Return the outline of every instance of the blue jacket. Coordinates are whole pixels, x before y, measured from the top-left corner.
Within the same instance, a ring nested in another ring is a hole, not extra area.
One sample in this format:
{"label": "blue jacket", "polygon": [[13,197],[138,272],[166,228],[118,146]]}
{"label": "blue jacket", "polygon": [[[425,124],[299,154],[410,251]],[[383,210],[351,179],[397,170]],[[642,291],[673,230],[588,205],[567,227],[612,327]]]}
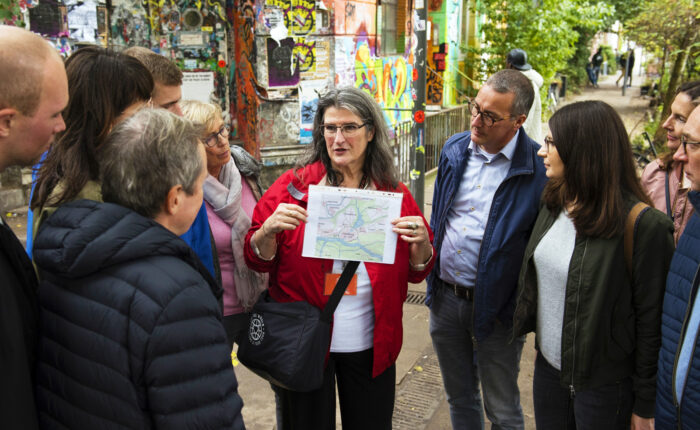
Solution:
{"label": "blue jacket", "polygon": [[46,429],[244,429],[241,414],[242,402],[237,392],[237,385],[217,298],[223,291],[185,242],[155,222],[118,205],[79,199],[63,205],[42,224],[35,239],[34,256],[42,279],[39,289],[40,315],[36,397],[40,427]]}
{"label": "blue jacket", "polygon": [[678,242],[677,248],[672,260],[667,280],[664,300],[661,330],[662,338],[658,364],[655,424],[655,428],[660,430],[673,429],[697,429],[700,425],[700,336],[696,339],[680,406],[676,400],[674,384],[674,368],[680,351],[682,335],[685,331],[688,319],[699,288],[692,289],[694,278],[700,276],[700,218],[700,192],[692,191],[687,195],[695,210]]}
{"label": "blue jacket", "polygon": [[[547,180],[543,163],[536,154],[540,146],[521,129],[508,174],[495,193],[488,218],[481,246],[477,271],[474,304],[474,334],[478,342],[490,335],[497,320],[508,326],[512,325],[519,269],[521,265],[525,248],[538,213],[540,197]],[[446,143],[441,154],[432,202],[431,227],[435,235],[433,244],[437,252],[436,264],[428,279],[426,305],[431,306],[433,282],[440,272],[440,251],[445,232],[448,213],[460,185],[468,160],[468,146],[470,142],[470,131],[453,135]]]}

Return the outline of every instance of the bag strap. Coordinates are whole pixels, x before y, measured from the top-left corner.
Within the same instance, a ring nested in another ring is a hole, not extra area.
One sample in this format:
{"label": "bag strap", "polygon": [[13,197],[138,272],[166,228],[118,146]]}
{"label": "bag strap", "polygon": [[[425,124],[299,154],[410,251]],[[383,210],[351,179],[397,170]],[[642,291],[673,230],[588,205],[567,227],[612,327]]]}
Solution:
{"label": "bag strap", "polygon": [[672,212],[671,202],[670,201],[669,178],[670,174],[668,170],[667,169],[665,176],[665,193],[666,205],[667,215],[671,218],[672,222],[674,220],[674,216]]}
{"label": "bag strap", "polygon": [[642,212],[649,207],[646,203],[639,202],[633,206],[628,215],[626,221],[624,235],[624,255],[628,273],[633,280],[634,271],[633,262],[634,240],[635,227]]}
{"label": "bag strap", "polygon": [[320,320],[329,323],[334,312],[338,305],[354,274],[359,266],[359,261],[349,261],[345,267],[331,295],[320,316]]}

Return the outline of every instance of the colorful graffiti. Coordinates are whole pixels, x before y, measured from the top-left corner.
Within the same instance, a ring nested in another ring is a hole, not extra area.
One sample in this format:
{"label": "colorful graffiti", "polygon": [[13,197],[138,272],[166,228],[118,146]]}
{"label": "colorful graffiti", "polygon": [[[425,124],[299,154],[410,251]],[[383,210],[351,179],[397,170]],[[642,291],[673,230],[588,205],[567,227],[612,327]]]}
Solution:
{"label": "colorful graffiti", "polygon": [[254,0],[241,0],[236,6],[228,9],[232,15],[235,39],[235,85],[231,90],[232,104],[235,97],[235,108],[231,110],[235,115],[237,127],[237,137],[243,141],[244,149],[260,159],[260,151],[257,133],[257,111],[259,104],[259,100],[256,89],[257,85],[255,78],[253,65],[255,61],[254,38],[254,25],[255,21],[254,6]]}
{"label": "colorful graffiti", "polygon": [[373,55],[367,40],[359,42],[356,46],[354,58],[354,86],[364,90],[374,97],[377,102],[382,108],[386,119],[389,124],[393,124],[410,119],[413,102],[409,85],[408,77],[412,75],[413,66],[409,65],[403,56],[377,57]]}
{"label": "colorful graffiti", "polygon": [[446,69],[446,64],[448,49],[446,43],[442,43],[436,46],[434,45],[429,46],[428,65],[426,80],[426,91],[427,103],[433,105],[441,105],[443,101],[444,79],[444,73]]}

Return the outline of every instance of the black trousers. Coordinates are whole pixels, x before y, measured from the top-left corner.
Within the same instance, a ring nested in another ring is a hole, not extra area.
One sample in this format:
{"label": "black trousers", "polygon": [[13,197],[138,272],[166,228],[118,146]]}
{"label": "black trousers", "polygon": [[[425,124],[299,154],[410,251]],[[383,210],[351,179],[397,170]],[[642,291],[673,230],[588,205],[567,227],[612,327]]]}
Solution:
{"label": "black trousers", "polygon": [[557,369],[550,365],[539,352],[536,359],[533,388],[536,429],[541,430],[628,430],[630,426],[633,403],[632,381],[629,377],[615,383],[588,390],[577,391],[572,398],[569,388],[562,386],[560,381],[561,373]]}
{"label": "black trousers", "polygon": [[277,390],[282,407],[282,429],[287,430],[335,430],[335,389],[337,384],[343,430],[391,430],[395,391],[396,368],[394,364],[375,378],[372,378],[373,349],[351,353],[331,353],[324,375],[323,385],[320,389],[306,393],[295,392],[279,388]]}

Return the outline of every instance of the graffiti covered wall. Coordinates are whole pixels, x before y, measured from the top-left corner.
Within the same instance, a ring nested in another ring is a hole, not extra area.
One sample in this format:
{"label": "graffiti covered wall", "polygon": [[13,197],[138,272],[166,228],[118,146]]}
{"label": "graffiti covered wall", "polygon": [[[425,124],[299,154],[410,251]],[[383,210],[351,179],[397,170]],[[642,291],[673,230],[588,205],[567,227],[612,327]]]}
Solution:
{"label": "graffiti covered wall", "polygon": [[393,125],[401,121],[409,120],[411,116],[410,110],[414,104],[410,85],[413,68],[406,57],[400,55],[383,57],[375,55],[375,47],[370,38],[366,36],[335,37],[336,48],[335,52],[336,64],[335,85],[340,86],[355,86],[371,94],[383,110],[387,123]]}
{"label": "graffiti covered wall", "polygon": [[462,8],[462,0],[429,0],[428,5],[428,11],[431,30],[429,35],[428,46],[428,67],[426,79],[426,88],[427,104],[434,105],[450,105],[455,103],[455,93],[457,72],[456,71],[459,49]]}

